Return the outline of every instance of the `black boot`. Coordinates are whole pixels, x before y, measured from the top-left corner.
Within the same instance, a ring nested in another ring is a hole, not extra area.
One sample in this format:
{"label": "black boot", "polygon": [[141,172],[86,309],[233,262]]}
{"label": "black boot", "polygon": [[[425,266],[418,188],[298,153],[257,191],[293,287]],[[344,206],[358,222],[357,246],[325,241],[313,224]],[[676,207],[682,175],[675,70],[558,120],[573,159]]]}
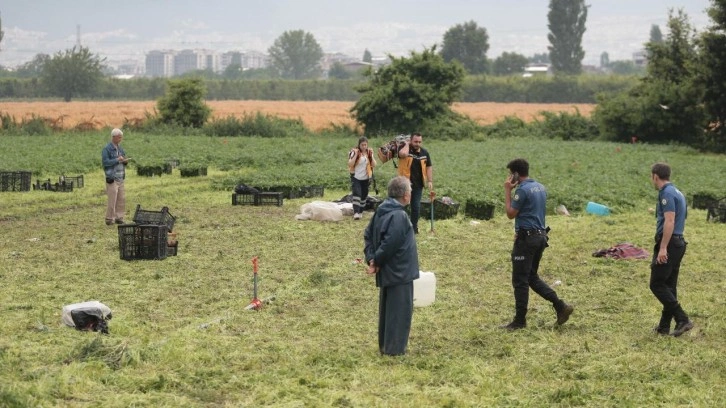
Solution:
{"label": "black boot", "polygon": [[561,325],[568,321],[570,316],[574,312],[574,307],[568,304],[561,300],[554,303],[557,316],[556,325]]}
{"label": "black boot", "polygon": [[508,330],[511,331],[522,329],[526,327],[526,321],[518,321],[515,319],[510,323],[506,325],[498,326],[502,329]]}
{"label": "black boot", "polygon": [[676,337],[680,336],[694,327],[693,323],[690,320],[685,312],[679,304],[672,309],[672,313],[675,318],[676,322],[676,326],[674,330],[671,334]]}

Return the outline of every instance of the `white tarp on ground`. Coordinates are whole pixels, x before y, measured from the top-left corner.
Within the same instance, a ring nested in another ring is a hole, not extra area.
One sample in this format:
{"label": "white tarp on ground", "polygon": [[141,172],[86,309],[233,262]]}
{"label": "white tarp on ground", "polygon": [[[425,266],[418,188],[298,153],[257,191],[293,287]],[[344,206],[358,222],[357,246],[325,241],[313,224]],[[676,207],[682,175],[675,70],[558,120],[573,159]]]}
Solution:
{"label": "white tarp on ground", "polygon": [[340,203],[321,201],[314,201],[310,203],[303,204],[300,209],[300,214],[294,216],[296,220],[332,221],[341,221],[345,216],[349,216],[353,214],[353,207],[351,203]]}

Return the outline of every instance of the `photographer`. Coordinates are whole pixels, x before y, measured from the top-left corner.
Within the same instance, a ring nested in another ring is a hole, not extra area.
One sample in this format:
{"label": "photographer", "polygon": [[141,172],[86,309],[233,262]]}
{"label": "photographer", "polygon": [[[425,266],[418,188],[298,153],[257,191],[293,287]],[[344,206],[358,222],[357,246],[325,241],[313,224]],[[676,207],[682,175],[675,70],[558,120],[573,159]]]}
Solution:
{"label": "photographer", "polygon": [[372,149],[368,148],[368,139],[365,137],[360,137],[358,141],[358,145],[349,152],[348,165],[350,174],[354,213],[353,220],[360,220],[365,206],[368,195],[370,180],[373,174],[373,170],[376,165]]}
{"label": "photographer", "polygon": [[418,222],[420,215],[420,211],[421,201],[424,185],[427,185],[429,192],[433,192],[433,170],[431,158],[429,152],[422,147],[422,135],[419,133],[413,133],[409,143],[399,150],[398,155],[399,159],[398,172],[398,176],[403,176],[409,179],[412,187],[411,198],[411,220],[415,234],[418,234]]}

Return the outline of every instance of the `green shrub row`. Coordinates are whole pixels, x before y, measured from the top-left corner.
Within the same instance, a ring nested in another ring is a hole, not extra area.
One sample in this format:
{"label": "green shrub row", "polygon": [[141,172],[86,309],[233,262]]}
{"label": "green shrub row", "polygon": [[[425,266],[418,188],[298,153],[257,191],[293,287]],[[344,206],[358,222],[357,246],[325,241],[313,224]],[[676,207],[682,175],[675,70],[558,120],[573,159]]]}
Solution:
{"label": "green shrub row", "polygon": [[[481,76],[470,76],[464,80],[460,102],[514,102],[547,103],[596,103],[596,96],[601,93],[623,92],[633,87],[637,82],[637,77],[581,75],[574,77],[538,77],[524,78],[519,76],[503,77]],[[321,100],[356,101],[359,97],[356,87],[362,84],[361,80],[232,80],[204,79],[207,100]],[[164,96],[167,80],[162,78],[140,78],[130,79],[104,78],[93,93],[85,96],[94,99],[121,100],[154,100]],[[20,79],[16,78],[0,78],[0,98],[43,98],[52,96],[37,78]]]}

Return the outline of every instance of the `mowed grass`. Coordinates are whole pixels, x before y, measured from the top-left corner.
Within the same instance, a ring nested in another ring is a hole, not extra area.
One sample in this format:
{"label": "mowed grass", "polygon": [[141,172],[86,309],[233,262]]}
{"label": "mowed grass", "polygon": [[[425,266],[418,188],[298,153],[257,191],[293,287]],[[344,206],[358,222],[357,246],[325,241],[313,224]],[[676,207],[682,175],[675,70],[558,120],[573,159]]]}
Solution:
{"label": "mowed grass", "polygon": [[[726,312],[723,243],[726,238],[726,224],[707,223],[705,210],[690,210],[686,233],[689,245],[680,276],[679,296],[697,327],[680,338],[652,335],[661,307],[648,288],[649,260],[618,261],[592,257],[591,252],[627,241],[652,251],[656,191],[647,186],[648,167],[656,159],[673,162],[675,183],[689,195],[706,181],[704,171],[715,176],[711,188],[723,189],[724,156],[703,156],[686,149],[644,146],[630,156],[616,155],[615,144],[580,144],[526,140],[445,143],[425,140],[435,160],[437,189],[457,192],[477,186],[500,197],[506,161],[520,154],[533,162],[532,174],[561,195],[568,191],[599,197],[613,197],[617,188],[635,196],[610,217],[593,217],[574,207],[571,218],[547,214],[552,236],[541,266],[541,274],[577,310],[565,326],[554,328],[555,313],[548,303],[531,293],[527,329],[512,333],[496,328],[513,317],[509,254],[514,224],[498,209],[494,219],[477,223],[463,215],[426,225],[417,237],[421,269],[437,274],[436,303],[415,310],[408,355],[400,358],[380,357],[377,346],[377,288],[355,259],[362,256],[364,220],[327,223],[294,220],[300,206],[312,199],[285,200],[283,207],[231,206],[231,191],[219,188],[231,176],[256,174],[250,169],[230,169],[224,155],[241,144],[274,161],[267,141],[192,139],[211,163],[208,177],[181,178],[178,171],[161,177],[139,177],[132,169],[127,180],[128,221],[137,203],[147,210],[168,206],[177,219],[179,254],[161,261],[120,261],[117,229],[103,225],[105,200],[102,170],[88,166],[99,154],[103,137],[35,138],[32,142],[44,153],[16,158],[21,139],[9,138],[0,145],[2,162],[50,169],[40,178],[57,178],[57,168],[47,150],[58,152],[75,172],[85,168],[85,187],[69,193],[0,193],[0,406],[105,406],[210,406],[466,407],[477,406],[724,406]],[[95,299],[113,309],[109,336],[75,330],[60,323],[62,305]],[[345,181],[344,157],[351,142],[311,138],[302,142],[279,140],[282,152],[291,144],[301,156],[334,146],[341,150],[319,158],[322,178],[332,165]],[[252,297],[252,257],[259,257],[260,298],[276,297],[260,311],[244,311]],[[153,153],[127,136],[126,149],[135,157]],[[324,200],[336,200],[349,192],[341,188],[326,188]],[[394,172],[389,162],[379,169],[379,188]],[[168,152],[191,141],[180,136],[174,144],[160,137]]]}

